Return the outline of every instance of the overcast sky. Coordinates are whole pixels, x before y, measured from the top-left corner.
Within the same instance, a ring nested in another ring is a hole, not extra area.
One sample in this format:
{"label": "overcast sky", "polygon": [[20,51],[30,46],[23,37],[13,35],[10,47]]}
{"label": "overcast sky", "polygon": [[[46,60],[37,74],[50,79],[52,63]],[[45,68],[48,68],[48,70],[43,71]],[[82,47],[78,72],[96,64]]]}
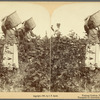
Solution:
{"label": "overcast sky", "polygon": [[51,23],[52,25],[56,25],[56,23],[61,23],[61,28],[60,32],[61,31],[63,35],[67,35],[71,29],[72,30],[73,30],[81,37],[85,36],[84,35],[84,19],[88,16],[98,11],[99,9],[100,11],[100,4],[99,2],[95,3],[91,3],[88,2],[84,3],[77,3],[65,5],[58,8],[53,12],[51,19],[52,22]]}

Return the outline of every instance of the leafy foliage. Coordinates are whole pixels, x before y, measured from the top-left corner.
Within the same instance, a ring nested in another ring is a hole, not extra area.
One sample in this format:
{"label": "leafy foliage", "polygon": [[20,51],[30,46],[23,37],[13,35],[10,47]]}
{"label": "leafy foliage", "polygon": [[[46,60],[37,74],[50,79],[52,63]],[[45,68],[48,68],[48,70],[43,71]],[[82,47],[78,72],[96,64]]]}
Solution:
{"label": "leafy foliage", "polygon": [[57,37],[59,36],[53,37],[51,39],[51,71],[52,69],[51,78],[51,91],[54,92],[87,92],[100,91],[100,88],[97,89],[97,88],[100,84],[98,86],[96,85],[97,81],[97,80],[100,81],[98,78],[97,79],[94,77],[98,77],[97,75],[100,75],[99,73],[99,69],[94,70],[96,71],[91,71],[90,69],[85,67],[85,57],[86,49],[87,39],[85,38],[77,38],[77,36],[75,36],[75,32],[71,32],[71,34],[69,34],[69,37],[63,36]]}
{"label": "leafy foliage", "polygon": [[100,80],[99,78],[100,74],[100,70],[96,69],[95,71],[91,71],[90,69],[85,67],[85,62],[86,44],[87,40],[84,38],[80,39],[73,35],[73,31],[69,37],[64,36],[60,36],[62,35],[57,33],[55,37],[48,38],[46,35],[42,40],[39,36],[34,36],[31,41],[23,40],[19,40],[19,44],[18,48],[19,52],[19,64],[20,68],[17,70],[9,70],[6,68],[2,67],[3,45],[3,40],[0,40],[0,56],[1,61],[0,64],[0,91],[4,91],[11,92],[11,91],[16,92],[45,92],[49,91],[54,92],[100,92]]}
{"label": "leafy foliage", "polygon": [[[32,41],[23,40],[19,40],[19,47],[18,45],[19,53],[19,63],[20,69],[16,70],[12,70],[12,71],[7,68],[2,67],[2,62],[1,60],[0,73],[0,91],[16,91],[33,92],[42,92],[49,91],[50,71],[50,39],[46,36],[42,39],[38,36],[33,36],[35,37],[30,40]],[[2,56],[3,54],[3,50],[0,52]],[[2,50],[3,49],[3,45],[1,45]],[[2,61],[2,58],[1,59]]]}
{"label": "leafy foliage", "polygon": [[[24,78],[24,83],[23,81],[24,87],[23,91],[29,91],[42,92],[49,91],[49,87],[50,75],[50,38],[49,40],[47,36],[46,35],[44,39],[41,39],[37,37],[33,40],[32,39],[33,46],[31,43],[31,46],[30,51],[28,48],[28,52],[26,49],[26,53],[25,60],[27,56],[28,64],[25,69],[26,75]],[[24,54],[21,51],[22,55]],[[26,44],[25,46],[27,46]],[[20,55],[21,57],[21,54]]]}

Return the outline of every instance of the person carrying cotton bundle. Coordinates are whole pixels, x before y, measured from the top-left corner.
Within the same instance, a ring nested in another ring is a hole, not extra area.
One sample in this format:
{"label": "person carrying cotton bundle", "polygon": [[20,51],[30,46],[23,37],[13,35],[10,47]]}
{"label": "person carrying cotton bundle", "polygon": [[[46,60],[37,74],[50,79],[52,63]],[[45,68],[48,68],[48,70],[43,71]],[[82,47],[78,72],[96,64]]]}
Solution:
{"label": "person carrying cotton bundle", "polygon": [[7,67],[8,69],[13,70],[14,68],[17,69],[19,68],[18,57],[18,40],[16,36],[17,32],[16,33],[16,28],[20,23],[21,22],[19,17],[18,16],[16,12],[14,12],[8,16],[6,16],[6,17],[2,19],[2,24],[1,28],[3,32],[5,35],[5,41],[3,53],[3,62],[2,60],[3,67]]}
{"label": "person carrying cotton bundle", "polygon": [[87,68],[88,66],[91,70],[95,70],[95,68],[100,68],[100,42],[98,36],[99,33],[98,26],[94,26],[97,25],[92,23],[93,21],[90,23],[90,17],[91,19],[90,15],[89,17],[85,19],[85,23],[84,28],[87,34],[88,40],[86,48],[86,58],[85,63]]}

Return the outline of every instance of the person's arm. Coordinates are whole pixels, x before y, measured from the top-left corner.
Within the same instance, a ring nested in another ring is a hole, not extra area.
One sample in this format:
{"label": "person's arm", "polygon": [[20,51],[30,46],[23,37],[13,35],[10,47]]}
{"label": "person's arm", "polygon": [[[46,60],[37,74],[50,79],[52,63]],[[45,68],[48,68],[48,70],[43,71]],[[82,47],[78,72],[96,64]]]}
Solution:
{"label": "person's arm", "polygon": [[6,28],[5,23],[6,19],[5,17],[2,21],[2,23],[1,28],[4,34],[6,35]]}
{"label": "person's arm", "polygon": [[4,34],[6,35],[6,28],[3,24],[1,27],[1,28]]}
{"label": "person's arm", "polygon": [[88,37],[89,33],[89,29],[86,24],[85,26],[84,24],[84,29],[86,32]]}

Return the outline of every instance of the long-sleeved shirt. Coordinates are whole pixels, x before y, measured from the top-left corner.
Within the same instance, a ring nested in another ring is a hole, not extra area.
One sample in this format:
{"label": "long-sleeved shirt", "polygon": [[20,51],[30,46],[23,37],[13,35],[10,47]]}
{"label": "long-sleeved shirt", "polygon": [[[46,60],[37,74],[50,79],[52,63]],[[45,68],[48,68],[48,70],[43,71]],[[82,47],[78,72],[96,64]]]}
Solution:
{"label": "long-sleeved shirt", "polygon": [[8,30],[6,30],[6,34],[5,39],[6,43],[10,43],[13,44],[17,43],[17,39],[15,35],[16,33],[14,30],[10,29]]}

